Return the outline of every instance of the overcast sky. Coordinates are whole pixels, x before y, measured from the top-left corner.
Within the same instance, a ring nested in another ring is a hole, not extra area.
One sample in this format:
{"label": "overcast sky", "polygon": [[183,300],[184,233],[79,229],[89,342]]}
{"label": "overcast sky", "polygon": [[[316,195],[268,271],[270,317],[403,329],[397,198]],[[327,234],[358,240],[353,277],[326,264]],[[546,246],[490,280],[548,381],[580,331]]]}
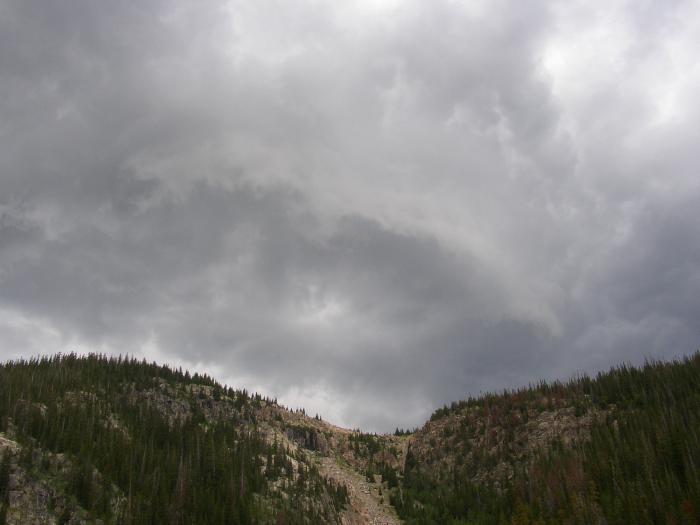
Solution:
{"label": "overcast sky", "polygon": [[97,2],[90,0],[0,0],[0,359],[68,351],[128,353],[209,372],[219,380],[258,391],[343,425],[379,431],[421,424],[435,407],[471,394],[604,368],[616,363],[693,353],[700,345],[700,7],[696,1],[369,1],[332,2],[299,0]]}

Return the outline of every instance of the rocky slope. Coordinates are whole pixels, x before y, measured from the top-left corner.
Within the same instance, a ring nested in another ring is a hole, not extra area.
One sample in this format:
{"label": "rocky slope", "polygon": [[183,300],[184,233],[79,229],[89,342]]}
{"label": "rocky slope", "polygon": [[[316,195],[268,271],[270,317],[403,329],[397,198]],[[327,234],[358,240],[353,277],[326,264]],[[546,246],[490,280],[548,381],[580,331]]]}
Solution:
{"label": "rocky slope", "polygon": [[[119,446],[124,454],[154,454],[145,441],[162,440],[165,447],[177,447],[168,457],[175,456],[167,481],[153,477],[153,483],[164,485],[159,496],[165,510],[141,522],[187,523],[187,511],[188,485],[198,483],[191,473],[187,482],[178,470],[197,470],[195,463],[205,461],[204,454],[222,455],[241,441],[246,442],[235,458],[220,458],[220,462],[232,461],[242,472],[230,485],[238,494],[253,491],[253,497],[239,497],[246,513],[232,514],[223,522],[300,523],[398,523],[395,513],[382,493],[381,479],[366,480],[368,466],[382,461],[398,469],[403,462],[401,438],[393,436],[376,436],[348,430],[285,408],[266,398],[222,387],[206,377],[184,374],[150,364],[131,362],[127,365],[97,356],[82,359],[70,356],[41,363],[13,363],[0,368],[0,440],[0,458],[5,458],[7,474],[0,500],[0,523],[139,523],[134,510],[135,489],[132,477],[148,467],[136,467],[124,477],[106,447]],[[223,452],[215,447],[203,453],[200,448],[219,428],[233,440]],[[173,444],[171,436],[186,433],[190,443]],[[149,495],[143,493],[139,508],[142,514],[148,506]],[[87,453],[84,440],[99,440]],[[177,456],[190,455],[187,468]],[[147,459],[136,457],[130,460],[149,464]],[[64,431],[53,428],[65,424]],[[64,373],[69,379],[55,378]],[[215,459],[205,464],[217,465]]]}
{"label": "rocky slope", "polygon": [[401,518],[412,523],[622,524],[635,523],[700,524],[700,352],[690,357],[670,363],[651,362],[640,368],[622,366],[593,378],[583,377],[564,383],[556,382],[454,403],[435,412],[428,423],[411,437],[400,486],[391,496]]}
{"label": "rocky slope", "polygon": [[512,480],[518,468],[527,465],[543,450],[547,450],[556,445],[570,448],[588,441],[592,424],[605,420],[606,415],[615,411],[613,406],[606,409],[592,408],[577,415],[575,407],[567,406],[567,400],[543,398],[536,406],[516,407],[507,412],[476,406],[466,407],[429,422],[410,438],[410,449],[412,462],[433,473],[436,480],[440,481],[461,466],[466,467],[473,483],[491,486],[498,490],[504,480]]}
{"label": "rocky slope", "polygon": [[700,353],[677,363],[650,363],[642,369],[621,367],[592,379],[586,377],[462,401],[437,410],[425,425],[409,435],[377,435],[341,428],[300,411],[291,411],[271,400],[221,386],[209,378],[134,360],[68,356],[0,365],[0,524],[159,523],[383,524],[408,523],[550,524],[699,523],[700,511]]}

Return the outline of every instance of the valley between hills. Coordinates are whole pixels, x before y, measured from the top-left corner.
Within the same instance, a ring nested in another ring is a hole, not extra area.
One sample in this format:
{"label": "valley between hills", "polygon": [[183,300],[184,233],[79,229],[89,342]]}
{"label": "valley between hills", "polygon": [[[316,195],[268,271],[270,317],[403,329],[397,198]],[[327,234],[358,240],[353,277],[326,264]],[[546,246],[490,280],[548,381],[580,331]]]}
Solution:
{"label": "valley between hills", "polygon": [[335,523],[348,525],[414,523],[491,524],[698,523],[700,503],[700,353],[672,362],[651,362],[640,368],[621,366],[594,378],[584,377],[464,400],[438,409],[420,429],[381,436],[343,428],[280,405],[274,400],[221,385],[209,377],[133,359],[67,355],[0,364],[0,524],[226,524],[230,523],[293,524]]}

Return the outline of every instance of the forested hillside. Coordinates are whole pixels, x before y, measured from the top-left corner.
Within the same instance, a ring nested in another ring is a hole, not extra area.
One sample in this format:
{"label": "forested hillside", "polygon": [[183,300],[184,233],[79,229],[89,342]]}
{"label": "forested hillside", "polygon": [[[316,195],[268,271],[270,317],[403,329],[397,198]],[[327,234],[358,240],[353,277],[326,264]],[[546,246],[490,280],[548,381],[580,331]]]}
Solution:
{"label": "forested hillside", "polygon": [[309,456],[283,442],[275,440],[257,419],[264,410],[284,410],[270,400],[220,386],[210,378],[130,359],[67,355],[28,361],[11,362],[0,366],[0,523],[112,523],[137,524],[305,523],[340,522],[339,514],[347,501],[346,487],[322,476]]}
{"label": "forested hillside", "polygon": [[673,363],[650,362],[641,368],[622,366],[593,378],[577,378],[565,384],[557,382],[456,403],[436,411],[429,422],[412,437],[401,486],[391,498],[401,517],[410,523],[538,524],[693,524],[700,523],[700,353]]}
{"label": "forested hillside", "polygon": [[700,352],[671,363],[651,362],[640,368],[621,366],[605,373],[469,399],[438,409],[420,430],[380,435],[339,428],[301,411],[290,411],[272,400],[223,386],[208,377],[132,359],[69,355],[0,364],[0,524],[113,524],[237,524],[395,523],[436,524],[696,524],[700,519]]}

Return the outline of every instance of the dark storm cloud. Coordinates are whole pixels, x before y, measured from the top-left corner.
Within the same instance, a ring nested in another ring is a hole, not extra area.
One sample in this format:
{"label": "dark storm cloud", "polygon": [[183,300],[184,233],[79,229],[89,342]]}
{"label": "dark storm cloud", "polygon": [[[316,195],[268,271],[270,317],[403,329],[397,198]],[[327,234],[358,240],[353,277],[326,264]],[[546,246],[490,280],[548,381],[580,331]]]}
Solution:
{"label": "dark storm cloud", "polygon": [[619,361],[684,354],[699,347],[700,285],[700,187],[697,176],[700,109],[695,96],[700,79],[695,54],[700,16],[693,2],[603,5],[496,2],[355,2],[350,5],[266,1],[202,4],[194,1],[135,3],[0,1],[0,357],[72,349],[136,354],[212,371],[218,378],[253,388],[345,424],[383,430],[418,424],[435,406],[472,394],[605,367]]}

